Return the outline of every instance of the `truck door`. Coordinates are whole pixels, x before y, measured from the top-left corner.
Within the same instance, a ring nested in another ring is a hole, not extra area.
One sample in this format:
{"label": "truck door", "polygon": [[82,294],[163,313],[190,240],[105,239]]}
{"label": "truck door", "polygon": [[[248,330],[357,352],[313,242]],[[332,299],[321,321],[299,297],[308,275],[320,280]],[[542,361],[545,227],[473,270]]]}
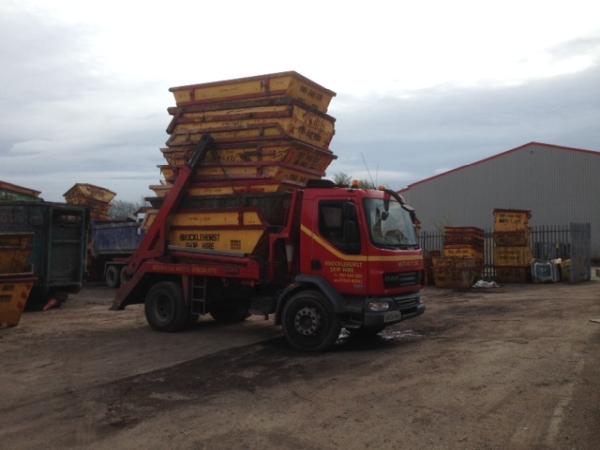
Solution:
{"label": "truck door", "polygon": [[310,245],[304,247],[309,253],[309,272],[313,275],[321,276],[334,286],[338,292],[350,295],[367,295],[367,258],[364,252],[365,248],[364,235],[359,218],[359,206],[351,199],[321,199],[311,204],[312,214],[309,215],[312,220],[312,227],[302,226],[304,242]]}

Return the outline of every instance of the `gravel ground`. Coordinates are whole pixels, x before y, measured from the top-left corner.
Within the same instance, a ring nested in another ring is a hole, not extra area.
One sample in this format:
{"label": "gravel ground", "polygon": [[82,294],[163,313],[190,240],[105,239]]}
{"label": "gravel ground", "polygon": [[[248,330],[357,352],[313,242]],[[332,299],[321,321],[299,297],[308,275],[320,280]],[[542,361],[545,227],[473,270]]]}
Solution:
{"label": "gravel ground", "polygon": [[1,371],[0,376],[0,448],[268,449],[396,449],[498,449],[513,448],[600,449],[600,324],[589,320],[600,317],[600,281],[576,285],[515,285],[493,290],[462,292],[426,289],[424,295],[429,310],[419,318],[391,327],[375,338],[364,340],[342,337],[332,352],[313,355],[301,354],[289,349],[270,320],[252,319],[241,325],[222,326],[208,320],[183,333],[165,334],[150,331],[139,305],[120,312],[108,311],[113,292],[102,288],[87,288],[56,311],[26,314],[18,328],[0,330]]}

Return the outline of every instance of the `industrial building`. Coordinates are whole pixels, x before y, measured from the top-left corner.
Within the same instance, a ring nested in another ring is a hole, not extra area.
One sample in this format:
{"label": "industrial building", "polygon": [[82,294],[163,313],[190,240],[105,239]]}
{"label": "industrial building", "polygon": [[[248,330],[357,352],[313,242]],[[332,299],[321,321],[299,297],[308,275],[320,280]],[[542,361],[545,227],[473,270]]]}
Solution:
{"label": "industrial building", "polygon": [[531,225],[567,225],[572,222],[591,223],[592,258],[600,260],[600,152],[535,142],[524,145],[467,165],[422,180],[411,184],[401,191],[408,202],[416,208],[423,230],[436,231],[445,226],[475,226],[491,230],[493,222],[492,212],[494,208],[518,209],[528,209],[532,211]]}

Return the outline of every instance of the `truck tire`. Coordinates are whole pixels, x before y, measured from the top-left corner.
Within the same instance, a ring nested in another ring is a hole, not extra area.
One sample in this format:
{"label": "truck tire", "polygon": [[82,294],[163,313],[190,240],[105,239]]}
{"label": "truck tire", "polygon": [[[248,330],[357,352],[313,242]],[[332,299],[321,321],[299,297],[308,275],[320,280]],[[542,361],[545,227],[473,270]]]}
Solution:
{"label": "truck tire", "polygon": [[181,287],[178,283],[172,282],[159,282],[153,286],[147,293],[145,301],[145,313],[148,324],[157,331],[172,332],[180,331],[189,325],[191,312],[189,306],[184,301]]}
{"label": "truck tire", "polygon": [[282,315],[282,328],[287,341],[293,347],[302,351],[322,351],[328,349],[337,341],[341,328],[340,321],[331,304],[319,291],[306,290],[294,294],[285,304]]}
{"label": "truck tire", "polygon": [[109,265],[106,269],[105,274],[105,282],[108,287],[113,288],[117,288],[119,285],[120,274],[117,266],[113,265]]}
{"label": "truck tire", "polygon": [[238,323],[244,321],[249,315],[249,306],[248,302],[242,301],[236,301],[232,302],[222,302],[214,305],[209,311],[214,320],[223,323]]}
{"label": "truck tire", "polygon": [[127,271],[127,265],[125,265],[120,269],[119,274],[119,279],[120,285],[124,285],[125,284],[129,281],[130,277]]}

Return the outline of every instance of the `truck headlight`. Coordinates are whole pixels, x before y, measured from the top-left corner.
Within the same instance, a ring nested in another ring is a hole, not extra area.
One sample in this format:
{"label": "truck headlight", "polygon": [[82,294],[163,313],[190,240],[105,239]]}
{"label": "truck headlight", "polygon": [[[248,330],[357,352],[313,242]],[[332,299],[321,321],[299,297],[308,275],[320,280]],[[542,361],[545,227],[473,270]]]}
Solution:
{"label": "truck headlight", "polygon": [[383,312],[389,310],[389,303],[386,301],[384,301],[370,300],[367,305],[367,309],[370,311],[379,312]]}

